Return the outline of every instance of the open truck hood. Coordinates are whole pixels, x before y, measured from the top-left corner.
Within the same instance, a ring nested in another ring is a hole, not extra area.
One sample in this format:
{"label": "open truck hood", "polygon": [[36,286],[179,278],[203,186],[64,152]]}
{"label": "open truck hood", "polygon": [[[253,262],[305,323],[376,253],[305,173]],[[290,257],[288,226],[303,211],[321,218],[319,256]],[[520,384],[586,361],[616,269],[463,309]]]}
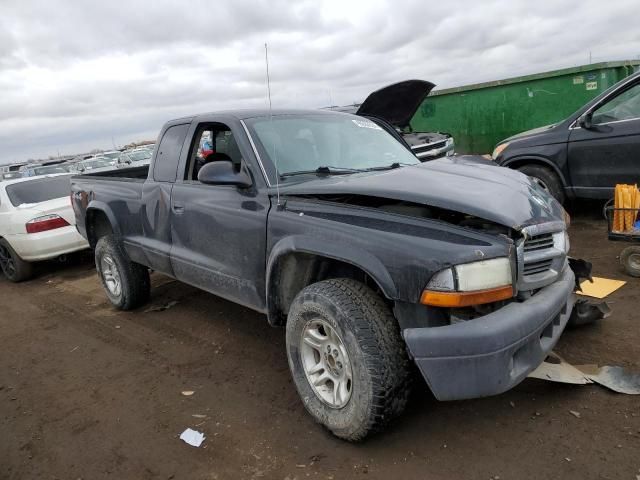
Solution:
{"label": "open truck hood", "polygon": [[402,128],[408,125],[417,110],[428,95],[435,86],[433,83],[422,80],[408,80],[393,84],[373,92],[365,100],[360,106],[356,113],[358,115],[376,117],[386,121],[395,127]]}
{"label": "open truck hood", "polygon": [[366,172],[348,175],[336,175],[280,187],[281,195],[358,195],[384,198],[441,208],[470,215],[519,230],[525,226],[554,221],[564,221],[564,213],[560,204],[552,197],[531,182],[527,176],[511,169],[499,167],[481,157],[471,156],[458,156],[438,159],[426,163],[384,171]]}

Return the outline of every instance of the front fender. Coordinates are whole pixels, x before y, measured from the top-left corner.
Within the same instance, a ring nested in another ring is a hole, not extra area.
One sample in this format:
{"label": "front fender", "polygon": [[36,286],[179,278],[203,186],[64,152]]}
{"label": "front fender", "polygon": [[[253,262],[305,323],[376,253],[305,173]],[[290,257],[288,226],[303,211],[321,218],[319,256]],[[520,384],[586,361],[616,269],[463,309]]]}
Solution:
{"label": "front fender", "polygon": [[351,246],[345,243],[329,243],[320,239],[305,235],[292,235],[279,240],[272,249],[267,261],[266,290],[267,306],[270,314],[275,311],[275,296],[271,294],[274,287],[276,268],[280,259],[291,253],[305,253],[333,259],[350,264],[364,271],[373,279],[387,298],[393,300],[398,300],[398,294],[396,286],[389,272],[380,260],[369,252]]}

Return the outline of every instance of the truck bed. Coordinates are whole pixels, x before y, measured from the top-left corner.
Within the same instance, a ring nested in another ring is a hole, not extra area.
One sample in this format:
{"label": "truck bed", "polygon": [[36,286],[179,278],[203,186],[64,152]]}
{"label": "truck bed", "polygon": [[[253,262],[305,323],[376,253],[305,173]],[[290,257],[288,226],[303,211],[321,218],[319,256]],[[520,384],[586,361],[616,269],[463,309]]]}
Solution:
{"label": "truck bed", "polygon": [[150,165],[143,165],[134,167],[117,169],[75,176],[75,178],[80,179],[96,178],[102,180],[110,180],[110,179],[122,181],[123,180],[135,180],[143,182],[147,179]]}

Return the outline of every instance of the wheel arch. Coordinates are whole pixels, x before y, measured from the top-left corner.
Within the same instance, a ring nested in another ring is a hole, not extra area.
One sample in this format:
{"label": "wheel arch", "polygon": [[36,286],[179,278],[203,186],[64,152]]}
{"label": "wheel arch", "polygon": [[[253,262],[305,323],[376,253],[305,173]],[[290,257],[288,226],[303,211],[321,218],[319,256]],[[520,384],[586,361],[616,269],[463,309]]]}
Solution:
{"label": "wheel arch", "polygon": [[553,171],[557,175],[561,182],[563,187],[567,188],[567,182],[565,177],[556,164],[544,157],[531,155],[526,156],[511,158],[500,166],[502,166],[514,169],[518,169],[526,165],[536,165],[546,167]]}
{"label": "wheel arch", "polygon": [[266,295],[268,318],[270,324],[275,326],[284,325],[291,303],[300,290],[313,283],[331,278],[352,278],[363,282],[381,293],[388,301],[397,300],[397,292],[395,284],[389,273],[380,260],[368,252],[343,244],[328,244],[317,239],[300,236],[294,236],[280,240],[273,248],[267,263],[266,288]]}
{"label": "wheel arch", "polygon": [[114,234],[118,235],[119,231],[115,217],[109,207],[105,204],[101,202],[92,202],[87,209],[85,217],[85,222],[87,238],[91,248],[94,249],[99,239],[106,235]]}

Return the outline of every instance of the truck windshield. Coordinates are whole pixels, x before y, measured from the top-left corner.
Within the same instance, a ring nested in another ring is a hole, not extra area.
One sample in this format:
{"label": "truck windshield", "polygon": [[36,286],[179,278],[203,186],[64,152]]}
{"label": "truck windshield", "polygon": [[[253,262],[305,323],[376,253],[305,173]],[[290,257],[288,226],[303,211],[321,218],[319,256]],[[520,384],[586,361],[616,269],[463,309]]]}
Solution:
{"label": "truck windshield", "polygon": [[302,114],[252,118],[245,122],[252,130],[262,158],[266,156],[279,176],[287,176],[294,173],[353,173],[375,169],[389,168],[420,163],[418,159],[395,138],[371,120],[351,115],[313,114]]}
{"label": "truck windshield", "polygon": [[26,204],[35,204],[59,198],[68,197],[70,194],[70,175],[61,175],[53,177],[44,177],[32,180],[11,184],[6,187],[6,192],[10,200],[14,207]]}

